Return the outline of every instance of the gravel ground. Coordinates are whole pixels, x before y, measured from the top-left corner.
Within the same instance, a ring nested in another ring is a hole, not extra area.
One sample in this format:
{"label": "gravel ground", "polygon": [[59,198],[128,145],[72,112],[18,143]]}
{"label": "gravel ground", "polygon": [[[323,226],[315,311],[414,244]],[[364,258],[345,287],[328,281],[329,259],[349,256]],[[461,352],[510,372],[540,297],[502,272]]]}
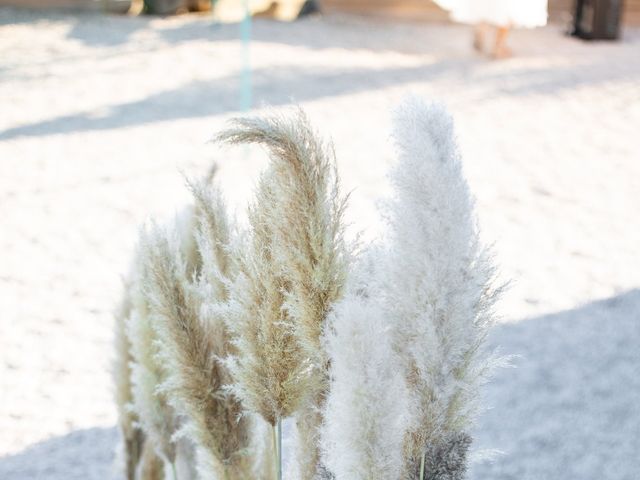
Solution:
{"label": "gravel ground", "polygon": [[[471,479],[527,479],[634,480],[640,478],[640,278],[640,193],[640,30],[628,30],[619,43],[585,43],[563,36],[559,26],[513,34],[514,58],[496,63],[474,55],[469,48],[469,30],[457,26],[390,23],[346,17],[326,17],[289,24],[259,21],[254,25],[251,55],[254,105],[282,108],[294,101],[304,106],[320,131],[333,138],[345,187],[354,190],[349,218],[369,238],[380,229],[375,202],[388,191],[384,175],[394,155],[389,140],[390,109],[408,92],[445,101],[456,116],[467,176],[475,193],[485,240],[494,243],[503,278],[514,281],[500,308],[503,319],[492,338],[505,352],[519,354],[516,369],[504,370],[487,389],[488,410],[477,427],[477,448],[501,450],[491,463],[474,464]],[[242,209],[264,157],[252,149],[222,150],[207,142],[228,117],[239,114],[242,56],[237,25],[217,25],[207,16],[159,19],[43,14],[0,8],[0,289],[0,476],[3,480],[114,478],[113,453],[117,438],[109,375],[112,316],[139,223],[150,215],[172,215],[187,199],[180,170],[192,176],[206,171],[214,160],[219,161],[221,180],[232,205]]]}

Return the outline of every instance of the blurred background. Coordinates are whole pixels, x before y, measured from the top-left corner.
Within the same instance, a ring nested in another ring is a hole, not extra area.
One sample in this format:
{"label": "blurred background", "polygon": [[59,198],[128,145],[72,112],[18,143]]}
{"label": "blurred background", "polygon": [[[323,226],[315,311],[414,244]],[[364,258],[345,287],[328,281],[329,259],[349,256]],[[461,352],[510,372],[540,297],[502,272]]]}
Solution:
{"label": "blurred background", "polygon": [[[345,189],[353,191],[348,217],[353,229],[372,239],[383,230],[376,204],[388,191],[385,174],[393,160],[389,112],[407,92],[446,103],[454,115],[466,173],[476,200],[484,240],[494,247],[502,278],[513,282],[499,307],[502,319],[490,340],[505,353],[518,355],[515,368],[501,371],[486,390],[488,409],[477,426],[472,479],[517,479],[636,480],[640,478],[640,63],[640,0],[549,0],[549,25],[534,29],[513,29],[508,40],[513,55],[500,61],[473,50],[473,27],[450,22],[448,13],[429,0],[208,1],[48,0],[0,0],[0,480],[119,478],[113,462],[117,438],[110,375],[113,316],[140,224],[150,216],[173,216],[188,200],[183,177],[205,174],[216,161],[219,180],[233,208],[242,212],[265,158],[257,149],[221,149],[208,141],[229,117],[301,104],[321,133],[333,139]],[[486,450],[494,453],[491,461],[480,460]]]}

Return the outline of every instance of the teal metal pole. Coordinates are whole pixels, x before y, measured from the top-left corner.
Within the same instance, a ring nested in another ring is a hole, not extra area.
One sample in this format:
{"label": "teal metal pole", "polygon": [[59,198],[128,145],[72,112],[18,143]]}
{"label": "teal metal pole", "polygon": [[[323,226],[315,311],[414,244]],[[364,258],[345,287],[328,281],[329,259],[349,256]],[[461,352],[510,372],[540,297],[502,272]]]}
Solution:
{"label": "teal metal pole", "polygon": [[240,96],[240,107],[243,112],[249,111],[252,106],[252,79],[250,51],[252,24],[251,13],[249,4],[249,0],[243,0],[244,8],[245,12],[243,20],[241,23],[242,57],[241,89]]}

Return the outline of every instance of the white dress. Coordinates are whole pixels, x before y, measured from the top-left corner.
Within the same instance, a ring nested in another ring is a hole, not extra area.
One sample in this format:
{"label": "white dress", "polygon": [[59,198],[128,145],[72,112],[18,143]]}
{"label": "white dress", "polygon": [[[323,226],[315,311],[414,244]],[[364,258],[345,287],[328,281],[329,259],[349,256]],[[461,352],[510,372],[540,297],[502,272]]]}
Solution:
{"label": "white dress", "polygon": [[452,19],[459,22],[472,24],[485,23],[497,26],[532,28],[547,25],[547,0],[434,0],[443,8],[451,12]]}

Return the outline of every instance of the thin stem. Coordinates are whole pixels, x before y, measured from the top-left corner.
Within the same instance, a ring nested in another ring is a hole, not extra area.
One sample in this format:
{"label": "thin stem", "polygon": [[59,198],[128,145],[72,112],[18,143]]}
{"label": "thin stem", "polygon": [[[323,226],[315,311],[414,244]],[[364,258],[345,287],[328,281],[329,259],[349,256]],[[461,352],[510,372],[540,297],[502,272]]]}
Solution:
{"label": "thin stem", "polygon": [[282,430],[281,419],[278,420],[276,427],[277,432],[278,456],[278,468],[277,472],[278,476],[278,480],[282,480]]}
{"label": "thin stem", "polygon": [[178,480],[177,472],[176,469],[175,462],[171,462],[172,472],[173,476],[173,480]]}
{"label": "thin stem", "polygon": [[244,0],[243,4],[245,12],[241,25],[242,49],[242,65],[241,88],[241,111],[247,111],[251,109],[252,99],[251,59],[250,48],[251,39],[252,21],[249,0]]}
{"label": "thin stem", "polygon": [[274,464],[276,472],[276,480],[282,480],[282,438],[281,421],[279,418],[275,425],[272,425],[272,437],[274,456]]}
{"label": "thin stem", "polygon": [[274,461],[273,465],[275,470],[276,477],[277,479],[278,467],[278,456],[277,439],[276,426],[271,424],[272,440],[273,451],[274,457]]}
{"label": "thin stem", "polygon": [[423,452],[421,457],[420,470],[420,480],[424,480],[425,468],[425,462],[426,452]]}
{"label": "thin stem", "polygon": [[138,465],[140,457],[139,450],[139,442],[135,441],[138,439],[134,435],[134,439],[130,441],[131,448],[130,455],[128,459],[127,480],[135,480],[136,473],[135,473],[137,464]]}

